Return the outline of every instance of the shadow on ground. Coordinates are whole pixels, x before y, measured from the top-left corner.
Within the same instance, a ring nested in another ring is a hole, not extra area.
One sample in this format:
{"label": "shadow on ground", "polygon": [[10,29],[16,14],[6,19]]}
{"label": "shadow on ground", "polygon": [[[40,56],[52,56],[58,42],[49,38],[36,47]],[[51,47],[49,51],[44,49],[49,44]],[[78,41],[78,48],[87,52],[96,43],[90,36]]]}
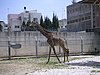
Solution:
{"label": "shadow on ground", "polygon": [[74,62],[76,63],[72,62],[74,63],[69,63],[69,65],[74,66],[85,66],[97,68],[100,68],[100,62],[92,61],[88,61],[86,62]]}

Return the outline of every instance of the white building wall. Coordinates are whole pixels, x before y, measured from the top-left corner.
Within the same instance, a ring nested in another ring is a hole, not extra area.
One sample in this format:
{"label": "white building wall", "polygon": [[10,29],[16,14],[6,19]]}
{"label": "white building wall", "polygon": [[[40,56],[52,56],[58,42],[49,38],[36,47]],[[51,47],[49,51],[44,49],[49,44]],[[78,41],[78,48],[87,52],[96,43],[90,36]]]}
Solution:
{"label": "white building wall", "polygon": [[13,19],[12,22],[11,30],[14,31],[21,31],[21,21],[16,19]]}
{"label": "white building wall", "polygon": [[35,19],[37,19],[37,20],[40,24],[40,19],[42,15],[42,14],[37,12],[37,10],[30,10],[32,11],[27,11],[23,12],[20,14],[22,23],[24,20],[26,24],[29,19],[31,22]]}
{"label": "white building wall", "polygon": [[29,13],[37,13],[37,10],[30,10]]}
{"label": "white building wall", "polygon": [[59,19],[59,24],[60,28],[65,28],[67,24],[67,19],[61,19],[60,21]]}
{"label": "white building wall", "polygon": [[22,23],[23,23],[23,20],[26,24],[29,19],[29,13],[24,12],[20,14]]}
{"label": "white building wall", "polygon": [[36,20],[40,25],[40,19],[42,15],[41,13],[30,13],[30,20],[33,21],[34,21],[35,18]]}
{"label": "white building wall", "polygon": [[41,13],[37,13],[37,10],[33,10],[29,11],[26,11],[19,14],[9,14],[8,17],[8,25],[11,27],[11,31],[21,31],[21,26],[24,20],[25,21],[26,25],[28,20],[33,21],[34,21],[35,18],[36,22],[37,20],[39,24],[40,23],[40,19],[42,15]]}
{"label": "white building wall", "polygon": [[8,24],[10,27],[12,32],[13,31],[21,31],[21,24],[20,15],[18,14],[9,14],[8,17]]}

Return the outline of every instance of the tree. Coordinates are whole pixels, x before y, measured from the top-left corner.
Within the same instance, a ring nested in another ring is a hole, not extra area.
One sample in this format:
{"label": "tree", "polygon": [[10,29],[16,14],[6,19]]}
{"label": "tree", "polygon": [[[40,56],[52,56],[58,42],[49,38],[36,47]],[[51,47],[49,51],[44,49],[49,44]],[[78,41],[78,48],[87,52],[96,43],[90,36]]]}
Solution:
{"label": "tree", "polygon": [[42,27],[46,27],[44,25],[43,18],[41,15],[40,22],[40,24]]}
{"label": "tree", "polygon": [[0,30],[1,32],[3,28],[1,24],[0,25]]}
{"label": "tree", "polygon": [[52,24],[52,29],[54,30],[58,30],[59,26],[59,23],[58,18],[53,12]]}
{"label": "tree", "polygon": [[26,26],[25,21],[23,21],[21,26],[21,30],[24,31],[25,31]]}
{"label": "tree", "polygon": [[49,29],[51,29],[51,22],[49,18],[47,17],[46,16],[44,23],[44,28]]}
{"label": "tree", "polygon": [[26,31],[30,31],[32,28],[30,27],[31,25],[30,26],[31,22],[32,21],[28,20],[26,26]]}

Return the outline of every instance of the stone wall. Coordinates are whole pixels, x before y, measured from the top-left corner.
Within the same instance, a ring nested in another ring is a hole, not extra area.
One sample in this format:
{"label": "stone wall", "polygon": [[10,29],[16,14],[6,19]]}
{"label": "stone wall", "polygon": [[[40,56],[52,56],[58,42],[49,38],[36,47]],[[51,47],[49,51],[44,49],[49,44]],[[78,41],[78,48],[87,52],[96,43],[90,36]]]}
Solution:
{"label": "stone wall", "polygon": [[[47,40],[43,35],[36,31],[37,32],[11,32],[9,36],[8,37],[8,33],[1,32],[0,35],[0,57],[7,56],[8,56],[8,42],[9,38],[8,38],[10,35],[10,41],[11,45],[13,43],[21,44],[21,48],[19,49],[15,49],[11,48],[11,55],[14,56],[32,55],[36,55],[36,49],[38,53],[38,55],[44,55],[48,54],[49,48],[48,43],[45,41]],[[53,32],[58,36],[66,39],[67,43],[68,43],[68,47],[70,51],[70,53],[78,53],[85,52],[83,53],[91,52],[95,52],[95,49],[98,50],[100,49],[99,46],[100,45],[99,41],[100,43],[99,39],[99,35],[92,32],[87,32],[89,33],[83,32],[63,32],[59,33]],[[60,53],[61,52],[62,54],[62,50],[60,51],[59,47],[56,47],[57,54],[58,53]],[[37,44],[36,43],[37,40]],[[37,49],[36,47],[37,46]],[[52,53],[53,55],[53,52]]]}

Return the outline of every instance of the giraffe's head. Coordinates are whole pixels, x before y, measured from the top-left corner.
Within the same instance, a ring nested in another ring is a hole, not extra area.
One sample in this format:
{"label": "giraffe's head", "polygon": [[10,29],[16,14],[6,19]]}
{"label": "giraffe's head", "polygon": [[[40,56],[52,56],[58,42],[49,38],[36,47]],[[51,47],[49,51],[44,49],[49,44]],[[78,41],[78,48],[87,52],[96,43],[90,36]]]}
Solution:
{"label": "giraffe's head", "polygon": [[36,28],[39,23],[34,21],[33,20],[30,24],[30,26],[34,26]]}
{"label": "giraffe's head", "polygon": [[38,30],[41,31],[39,30],[44,31],[44,28],[36,21],[32,21],[32,25],[37,29],[35,30]]}
{"label": "giraffe's head", "polygon": [[32,25],[35,26],[39,25],[40,24],[36,21],[32,21]]}
{"label": "giraffe's head", "polygon": [[36,21],[32,21],[30,25],[30,26],[34,26],[35,29],[37,30],[37,29],[39,25],[40,24]]}

